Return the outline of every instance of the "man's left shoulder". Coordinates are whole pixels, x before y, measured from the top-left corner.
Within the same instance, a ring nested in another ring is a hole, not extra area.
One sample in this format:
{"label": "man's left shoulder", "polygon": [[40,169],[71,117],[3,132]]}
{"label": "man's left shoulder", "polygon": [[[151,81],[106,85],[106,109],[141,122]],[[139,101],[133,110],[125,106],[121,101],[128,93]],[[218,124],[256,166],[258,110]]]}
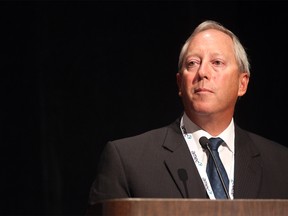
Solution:
{"label": "man's left shoulder", "polygon": [[268,138],[256,133],[250,132],[247,131],[247,133],[250,138],[257,147],[259,149],[270,151],[274,151],[283,153],[288,154],[288,147],[283,144],[276,141]]}
{"label": "man's left shoulder", "polygon": [[237,138],[241,139],[241,141],[245,140],[245,141],[253,143],[258,149],[266,150],[270,150],[283,151],[286,153],[288,153],[288,147],[283,144],[276,141],[268,138],[262,135],[258,134],[254,132],[248,131],[239,127],[240,126],[236,126],[236,134]]}

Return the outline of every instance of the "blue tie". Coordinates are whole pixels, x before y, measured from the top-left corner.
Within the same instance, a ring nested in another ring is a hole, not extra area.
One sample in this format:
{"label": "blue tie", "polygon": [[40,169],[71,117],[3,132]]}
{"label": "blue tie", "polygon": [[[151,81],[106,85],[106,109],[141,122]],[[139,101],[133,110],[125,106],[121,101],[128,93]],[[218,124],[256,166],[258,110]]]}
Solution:
{"label": "blue tie", "polygon": [[[216,199],[227,199],[227,197],[216,169],[215,165],[211,156],[210,154],[208,159],[206,171],[212,188]],[[218,164],[220,172],[222,176],[227,189],[228,191],[229,185],[229,180],[227,174],[219,156],[218,149],[218,148],[223,142],[224,141],[220,138],[210,138],[210,147],[211,151],[215,158],[217,164]]]}

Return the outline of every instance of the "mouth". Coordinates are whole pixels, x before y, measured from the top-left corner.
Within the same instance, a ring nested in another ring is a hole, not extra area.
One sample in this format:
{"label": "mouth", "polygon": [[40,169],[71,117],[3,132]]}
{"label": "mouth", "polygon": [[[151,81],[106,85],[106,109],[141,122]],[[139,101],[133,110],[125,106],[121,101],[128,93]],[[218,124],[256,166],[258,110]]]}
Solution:
{"label": "mouth", "polygon": [[194,88],[194,93],[213,93],[213,91],[209,89],[205,88],[196,88],[195,90]]}

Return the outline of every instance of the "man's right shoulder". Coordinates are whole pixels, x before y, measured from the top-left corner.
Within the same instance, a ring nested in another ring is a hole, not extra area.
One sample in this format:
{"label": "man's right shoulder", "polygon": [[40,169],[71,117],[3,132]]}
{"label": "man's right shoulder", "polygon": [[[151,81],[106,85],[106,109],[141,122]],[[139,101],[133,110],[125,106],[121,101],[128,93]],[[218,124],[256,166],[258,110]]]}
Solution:
{"label": "man's right shoulder", "polygon": [[160,143],[164,140],[167,135],[167,133],[180,133],[179,120],[180,119],[176,119],[175,121],[170,124],[164,126],[159,128],[154,129],[138,134],[134,136],[126,137],[107,142],[109,143],[118,146],[127,145],[125,146],[134,145],[139,145],[143,144],[147,145],[151,144]]}

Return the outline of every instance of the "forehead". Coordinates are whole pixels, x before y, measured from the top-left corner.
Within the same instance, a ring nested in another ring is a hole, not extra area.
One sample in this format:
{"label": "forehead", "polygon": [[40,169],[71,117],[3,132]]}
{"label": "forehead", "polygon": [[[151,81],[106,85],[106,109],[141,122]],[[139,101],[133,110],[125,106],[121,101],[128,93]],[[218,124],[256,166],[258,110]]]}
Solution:
{"label": "forehead", "polygon": [[231,37],[225,33],[221,31],[214,29],[210,29],[199,32],[193,38],[191,38],[188,48],[188,50],[196,48],[201,48],[205,49],[209,48],[213,48],[221,50],[225,50],[232,51],[233,49],[233,42]]}

